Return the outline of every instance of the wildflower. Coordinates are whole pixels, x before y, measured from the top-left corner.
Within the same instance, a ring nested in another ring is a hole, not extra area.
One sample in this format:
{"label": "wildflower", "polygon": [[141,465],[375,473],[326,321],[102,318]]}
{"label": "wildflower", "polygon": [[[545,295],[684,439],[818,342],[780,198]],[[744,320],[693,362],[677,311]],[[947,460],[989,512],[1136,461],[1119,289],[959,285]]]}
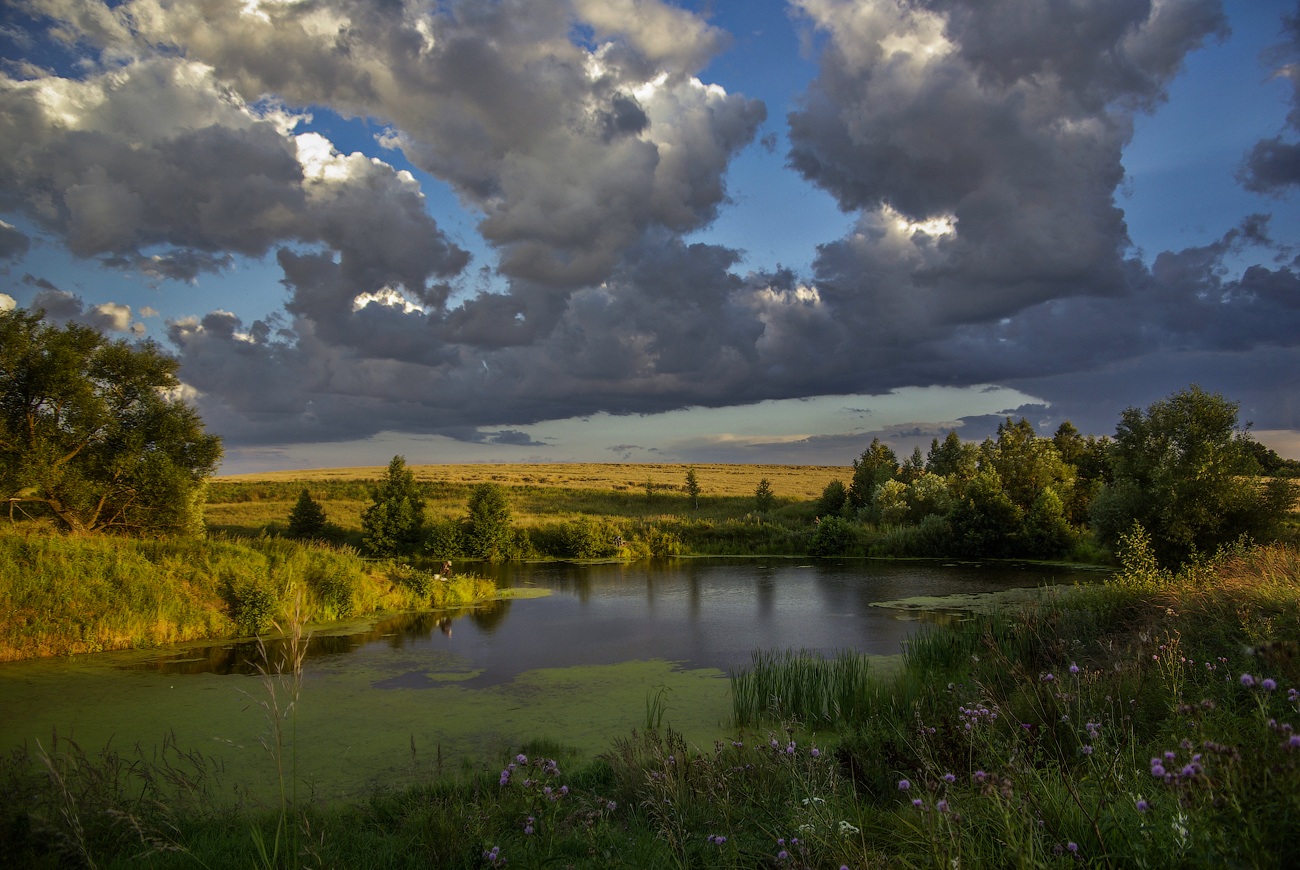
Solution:
{"label": "wildflower", "polygon": [[977,770],[973,775],[973,779],[978,783],[983,783],[988,774],[981,770]]}
{"label": "wildflower", "polygon": [[1274,691],[1277,687],[1276,682],[1270,678],[1265,678],[1261,684],[1262,688],[1266,691]]}
{"label": "wildflower", "polygon": [[1292,734],[1289,738],[1286,744],[1288,749],[1295,749],[1300,748],[1300,734]]}
{"label": "wildflower", "polygon": [[936,805],[936,809],[941,813],[946,813],[948,810],[948,802],[944,799],[940,799]]}
{"label": "wildflower", "polygon": [[708,842],[711,844],[720,846],[726,843],[727,837],[720,835],[709,835]]}
{"label": "wildflower", "polygon": [[810,751],[811,757],[816,758],[820,757],[820,753],[818,749],[814,747]]}
{"label": "wildflower", "polygon": [[1139,799],[1136,803],[1136,808],[1139,813],[1144,813],[1148,811],[1150,807],[1148,802],[1143,799]]}
{"label": "wildflower", "polygon": [[510,779],[510,771],[507,769],[503,769],[499,781],[501,786],[507,785]]}
{"label": "wildflower", "polygon": [[923,802],[920,798],[912,800],[912,804],[915,808],[919,809],[923,806]]}
{"label": "wildflower", "polygon": [[523,828],[524,835],[532,835],[534,832],[535,817],[529,816]]}
{"label": "wildflower", "polygon": [[1068,842],[1066,847],[1069,852],[1073,853],[1077,853],[1078,849],[1078,845],[1072,841]]}
{"label": "wildflower", "polygon": [[1255,683],[1255,681],[1252,675],[1248,673],[1243,673],[1240,678],[1241,685],[1248,688],[1253,687]]}
{"label": "wildflower", "polygon": [[528,763],[528,759],[527,756],[523,754],[519,754],[516,758],[517,763],[522,765]]}
{"label": "wildflower", "polygon": [[1293,703],[1300,701],[1300,691],[1295,688],[1290,688],[1288,691],[1288,702]]}
{"label": "wildflower", "polygon": [[1049,672],[1044,675],[1040,677],[1040,681],[1047,682],[1052,682],[1055,678],[1053,674]]}
{"label": "wildflower", "polygon": [[1072,663],[1069,667],[1069,673],[1073,675],[1078,674],[1079,668],[1076,663]]}
{"label": "wildflower", "polygon": [[909,780],[905,779],[901,779],[898,783],[898,789],[901,791],[906,791],[910,789],[910,784]]}
{"label": "wildflower", "polygon": [[1093,746],[1089,745],[1085,745],[1081,747],[1082,753],[1087,756],[1093,754]]}
{"label": "wildflower", "polygon": [[1160,760],[1153,759],[1150,772],[1153,777],[1165,777],[1166,772],[1163,766],[1159,761]]}
{"label": "wildflower", "polygon": [[566,785],[562,785],[559,790],[559,795],[567,795],[569,792],[569,787]]}
{"label": "wildflower", "polygon": [[846,820],[842,820],[839,824],[838,831],[843,836],[855,835],[860,833],[860,829],[850,823]]}
{"label": "wildflower", "polygon": [[956,779],[955,775],[950,772],[944,774],[943,779],[946,783],[951,784],[955,783]]}
{"label": "wildflower", "polygon": [[778,860],[783,861],[787,860],[790,857],[787,851],[783,849],[778,852],[776,856]]}

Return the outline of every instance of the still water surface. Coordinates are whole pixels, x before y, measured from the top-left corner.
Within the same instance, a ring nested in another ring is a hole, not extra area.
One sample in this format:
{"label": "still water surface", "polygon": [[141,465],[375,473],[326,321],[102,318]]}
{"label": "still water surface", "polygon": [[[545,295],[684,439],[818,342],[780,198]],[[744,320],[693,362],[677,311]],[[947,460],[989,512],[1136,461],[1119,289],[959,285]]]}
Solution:
{"label": "still water surface", "polygon": [[[504,586],[549,591],[544,597],[513,599],[461,614],[419,614],[316,633],[311,639],[298,711],[299,763],[309,781],[324,794],[348,794],[368,783],[394,784],[420,776],[437,757],[445,763],[504,752],[541,736],[594,753],[645,722],[646,698],[662,692],[668,706],[665,721],[703,742],[725,731],[729,713],[725,673],[746,665],[755,649],[853,650],[879,656],[895,655],[918,624],[916,615],[872,604],[912,596],[945,596],[1095,580],[1096,572],[1052,567],[850,560],[808,563],[774,559],[687,559],[626,564],[550,563],[485,567]],[[47,746],[52,729],[73,734],[85,747],[151,745],[173,731],[179,745],[197,747],[220,758],[232,780],[253,784],[271,769],[259,739],[266,733],[265,688],[256,673],[257,651],[251,644],[225,643],[0,665],[0,750],[39,739]]]}

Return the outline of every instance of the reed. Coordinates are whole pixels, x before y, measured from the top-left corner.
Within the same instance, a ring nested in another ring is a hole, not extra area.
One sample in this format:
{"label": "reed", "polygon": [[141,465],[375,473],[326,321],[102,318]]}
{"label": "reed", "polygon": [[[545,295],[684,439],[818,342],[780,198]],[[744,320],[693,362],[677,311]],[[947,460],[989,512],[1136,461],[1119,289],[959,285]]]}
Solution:
{"label": "reed", "polygon": [[872,714],[874,691],[866,656],[845,650],[828,659],[813,651],[754,651],[750,668],[731,673],[730,681],[733,703],[733,720],[738,727],[749,727],[782,722],[797,722],[808,727],[834,727],[851,726],[862,722]]}

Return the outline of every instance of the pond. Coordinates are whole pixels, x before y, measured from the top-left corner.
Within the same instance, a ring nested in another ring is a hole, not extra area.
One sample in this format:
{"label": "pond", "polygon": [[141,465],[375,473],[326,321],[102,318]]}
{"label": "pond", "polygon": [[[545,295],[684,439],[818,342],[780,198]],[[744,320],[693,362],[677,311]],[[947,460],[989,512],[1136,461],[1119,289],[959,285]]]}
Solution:
{"label": "pond", "polygon": [[[652,699],[664,705],[663,723],[704,744],[727,732],[729,714],[727,672],[747,665],[756,649],[853,650],[891,660],[923,616],[876,604],[913,596],[942,597],[1096,580],[1096,571],[1056,567],[869,560],[804,561],[758,558],[661,560],[624,564],[541,563],[480,568],[525,595],[461,613],[416,614],[316,631],[308,647],[296,718],[295,760],[307,786],[325,798],[349,795],[373,786],[400,785],[439,771],[495,766],[503,754],[539,738],[593,755],[645,723]],[[255,644],[229,642],[0,665],[0,751],[38,740],[48,748],[55,729],[92,753],[107,745],[150,753],[170,734],[179,747],[199,749],[223,766],[223,791],[265,795],[273,782],[274,768],[268,748],[270,690],[256,668],[263,659]],[[274,701],[286,706],[289,689],[278,685]]]}

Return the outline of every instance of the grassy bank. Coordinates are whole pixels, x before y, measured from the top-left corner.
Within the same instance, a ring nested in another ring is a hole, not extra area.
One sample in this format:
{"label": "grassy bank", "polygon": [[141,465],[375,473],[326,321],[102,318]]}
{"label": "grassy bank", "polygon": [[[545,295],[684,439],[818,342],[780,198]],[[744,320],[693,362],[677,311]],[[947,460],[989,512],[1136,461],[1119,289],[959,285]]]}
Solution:
{"label": "grassy bank", "polygon": [[574,766],[562,746],[533,744],[462,775],[337,806],[289,798],[277,806],[219,808],[205,797],[222,776],[200,757],[171,748],[154,757],[117,751],[85,759],[68,740],[8,762],[0,780],[0,863],[39,867],[70,860],[98,866],[248,867],[272,855],[275,866],[461,867],[577,867],[1194,866],[1291,867],[1300,859],[1300,552],[1279,546],[1235,551],[1172,575],[1155,568],[1143,540],[1130,540],[1124,569],[1109,583],[1051,594],[1035,605],[935,627],[909,642],[898,674],[874,675],[850,656],[821,663],[796,654],[763,654],[735,682],[736,736],[712,746],[688,746],[648,698],[645,729],[620,740],[595,762]]}
{"label": "grassy bank", "polygon": [[231,540],[171,538],[72,537],[39,530],[0,529],[0,610],[5,617],[0,628],[0,661],[159,645],[208,638],[251,635],[288,623],[291,609],[299,599],[309,621],[323,622],[376,613],[458,605],[497,594],[492,582],[466,576],[449,583],[434,580],[429,574],[394,564],[364,561],[351,549],[269,538]]}

